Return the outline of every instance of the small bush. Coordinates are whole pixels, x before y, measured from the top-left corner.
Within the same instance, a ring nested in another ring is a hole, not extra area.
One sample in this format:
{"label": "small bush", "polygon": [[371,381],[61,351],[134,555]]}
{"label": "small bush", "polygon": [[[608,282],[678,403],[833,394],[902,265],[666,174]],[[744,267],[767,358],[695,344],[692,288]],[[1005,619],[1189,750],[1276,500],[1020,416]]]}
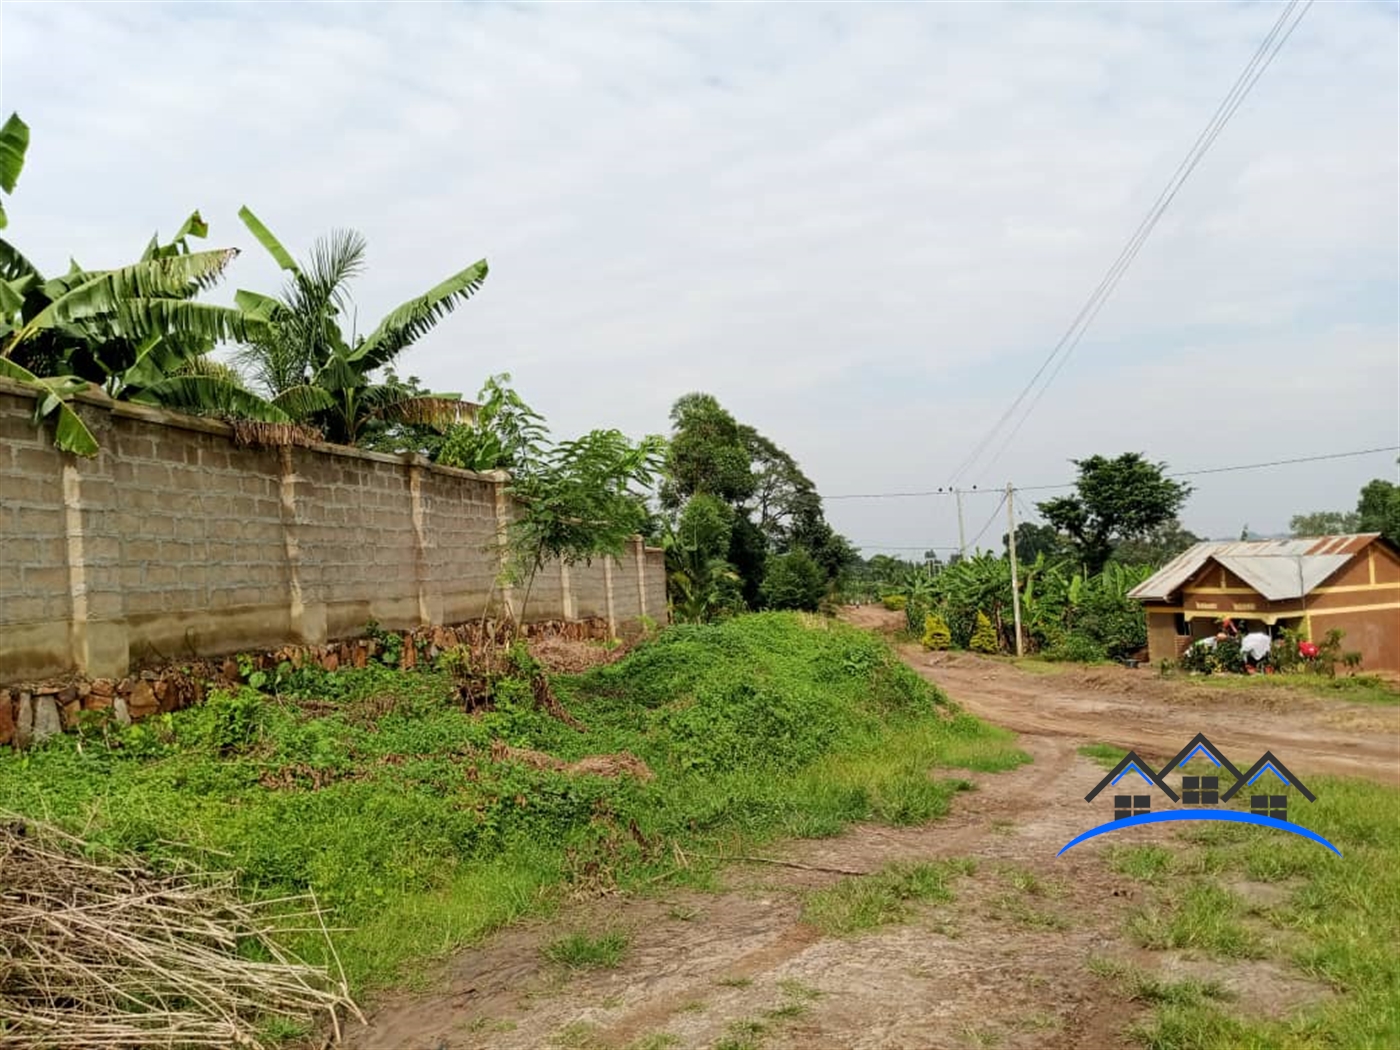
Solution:
{"label": "small bush", "polygon": [[942,616],[936,613],[925,614],[923,635],[921,641],[924,647],[931,650],[946,650],[952,647],[952,636],[948,625]]}
{"label": "small bush", "polygon": [[892,611],[901,611],[905,609],[908,601],[907,596],[903,595],[888,595],[881,598],[881,603],[885,609]]}
{"label": "small bush", "polygon": [[976,616],[976,621],[968,645],[969,650],[977,653],[992,654],[999,652],[998,638],[994,628],[986,614],[979,610]]}
{"label": "small bush", "polygon": [[1070,633],[1059,638],[1054,645],[1041,654],[1044,659],[1051,661],[1090,663],[1104,662],[1109,656],[1104,646],[1081,634]]}

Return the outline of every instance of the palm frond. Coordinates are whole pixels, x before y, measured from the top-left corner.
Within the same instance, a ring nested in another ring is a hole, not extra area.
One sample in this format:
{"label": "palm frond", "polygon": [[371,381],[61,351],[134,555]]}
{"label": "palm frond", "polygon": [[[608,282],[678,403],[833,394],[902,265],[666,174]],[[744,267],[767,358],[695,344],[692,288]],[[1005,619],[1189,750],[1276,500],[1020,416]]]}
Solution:
{"label": "palm frond", "polygon": [[36,423],[46,415],[57,412],[55,446],[61,450],[87,457],[95,456],[99,449],[96,439],[67,401],[68,397],[87,388],[89,383],[71,376],[40,378],[10,359],[0,357],[0,375],[17,380],[33,387],[41,394],[35,413]]}
{"label": "palm frond", "polygon": [[300,271],[295,261],[283,245],[247,207],[243,205],[238,214],[240,219],[264,248],[270,253],[281,268],[295,274]]}
{"label": "palm frond", "polygon": [[428,332],[460,303],[470,298],[481,286],[488,274],[488,265],[483,259],[445,280],[424,294],[401,305],[389,313],[370,336],[352,350],[351,358],[363,362],[362,367],[368,371],[388,363],[400,352]]}
{"label": "palm frond", "polygon": [[303,288],[307,303],[317,315],[322,315],[328,304],[343,312],[350,306],[346,284],[363,272],[367,243],[359,232],[352,230],[335,230],[328,236],[319,238],[314,242],[309,263],[299,276],[297,283]]}

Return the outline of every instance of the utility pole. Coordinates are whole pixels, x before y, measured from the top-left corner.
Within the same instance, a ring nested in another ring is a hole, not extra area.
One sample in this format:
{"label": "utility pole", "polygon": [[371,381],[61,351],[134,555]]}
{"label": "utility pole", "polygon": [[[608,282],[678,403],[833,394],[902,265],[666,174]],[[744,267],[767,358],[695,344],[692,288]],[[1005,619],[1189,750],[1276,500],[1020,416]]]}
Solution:
{"label": "utility pole", "polygon": [[1015,633],[1016,653],[1018,657],[1023,656],[1023,649],[1018,580],[1018,571],[1015,540],[1014,491],[1012,484],[1008,481],[1006,489],[1006,499],[1008,522],[1008,544],[1010,561]]}
{"label": "utility pole", "polygon": [[959,534],[959,542],[960,558],[966,561],[966,553],[965,534],[962,503],[962,491],[959,489],[955,489]]}

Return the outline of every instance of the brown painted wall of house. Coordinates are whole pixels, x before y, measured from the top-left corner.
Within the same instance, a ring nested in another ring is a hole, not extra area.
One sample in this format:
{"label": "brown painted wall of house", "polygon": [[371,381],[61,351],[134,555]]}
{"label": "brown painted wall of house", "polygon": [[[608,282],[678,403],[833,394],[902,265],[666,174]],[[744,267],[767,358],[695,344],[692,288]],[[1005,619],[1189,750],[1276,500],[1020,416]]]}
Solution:
{"label": "brown painted wall of house", "polygon": [[1226,568],[1210,561],[1183,586],[1175,604],[1147,604],[1149,656],[1154,662],[1176,658],[1183,644],[1176,632],[1175,613],[1185,614],[1193,637],[1204,637],[1212,632],[1214,621],[1227,615],[1238,621],[1257,623],[1297,621],[1317,641],[1333,628],[1343,630],[1342,650],[1360,652],[1364,670],[1400,670],[1400,557],[1384,543],[1374,541],[1304,599],[1270,602]]}

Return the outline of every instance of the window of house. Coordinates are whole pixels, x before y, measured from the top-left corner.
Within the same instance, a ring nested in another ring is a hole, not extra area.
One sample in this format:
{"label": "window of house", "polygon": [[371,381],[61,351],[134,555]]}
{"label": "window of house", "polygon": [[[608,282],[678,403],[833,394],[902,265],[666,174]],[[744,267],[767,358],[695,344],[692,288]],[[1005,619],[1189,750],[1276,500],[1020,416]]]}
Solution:
{"label": "window of house", "polygon": [[1122,819],[1150,812],[1151,797],[1147,795],[1114,795],[1114,820]]}
{"label": "window of house", "polygon": [[1251,813],[1257,815],[1265,815],[1281,820],[1287,820],[1287,796],[1279,795],[1251,795]]}
{"label": "window of house", "polygon": [[1218,805],[1219,793],[1219,776],[1183,776],[1183,803],[1190,805]]}

